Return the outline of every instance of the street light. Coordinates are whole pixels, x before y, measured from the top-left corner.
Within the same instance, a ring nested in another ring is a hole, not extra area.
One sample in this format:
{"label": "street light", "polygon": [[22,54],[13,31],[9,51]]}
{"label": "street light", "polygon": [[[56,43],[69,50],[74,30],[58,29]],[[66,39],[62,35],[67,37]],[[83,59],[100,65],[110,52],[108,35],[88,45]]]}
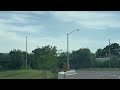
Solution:
{"label": "street light", "polygon": [[74,30],[69,33],[67,33],[67,61],[68,71],[70,69],[69,60],[69,37],[68,36],[72,33],[76,31],[79,31],[79,29],[75,30]]}
{"label": "street light", "polygon": [[111,42],[110,44],[110,38],[109,41],[109,69],[110,67],[110,46]]}
{"label": "street light", "polygon": [[26,38],[26,70],[27,68],[27,36]]}

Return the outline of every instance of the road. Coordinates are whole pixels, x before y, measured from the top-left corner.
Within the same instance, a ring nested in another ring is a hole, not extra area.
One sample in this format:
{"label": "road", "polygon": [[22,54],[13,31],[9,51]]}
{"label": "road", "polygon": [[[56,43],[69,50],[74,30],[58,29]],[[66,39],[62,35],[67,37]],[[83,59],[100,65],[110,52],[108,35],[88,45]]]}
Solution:
{"label": "road", "polygon": [[120,71],[77,71],[77,74],[76,79],[120,79]]}

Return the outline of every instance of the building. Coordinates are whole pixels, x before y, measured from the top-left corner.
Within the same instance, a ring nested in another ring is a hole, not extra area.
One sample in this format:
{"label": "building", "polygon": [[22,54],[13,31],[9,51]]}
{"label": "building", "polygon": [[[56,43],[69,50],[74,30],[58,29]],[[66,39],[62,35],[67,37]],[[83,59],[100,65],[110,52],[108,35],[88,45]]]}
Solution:
{"label": "building", "polygon": [[110,53],[110,57],[109,59],[109,55],[107,55],[104,57],[100,58],[96,58],[96,60],[101,61],[109,61],[110,59],[111,58],[115,56],[111,54]]}
{"label": "building", "polygon": [[96,60],[101,61],[109,61],[109,58],[96,58]]}

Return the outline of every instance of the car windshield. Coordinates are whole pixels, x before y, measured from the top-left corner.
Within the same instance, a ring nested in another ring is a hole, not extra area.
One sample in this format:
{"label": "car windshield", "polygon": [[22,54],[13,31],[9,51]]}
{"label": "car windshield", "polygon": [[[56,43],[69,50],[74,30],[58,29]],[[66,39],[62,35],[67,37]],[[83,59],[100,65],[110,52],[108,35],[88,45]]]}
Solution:
{"label": "car windshield", "polygon": [[0,79],[119,79],[120,77],[120,34],[119,36],[120,30],[120,11],[0,11],[0,69]]}

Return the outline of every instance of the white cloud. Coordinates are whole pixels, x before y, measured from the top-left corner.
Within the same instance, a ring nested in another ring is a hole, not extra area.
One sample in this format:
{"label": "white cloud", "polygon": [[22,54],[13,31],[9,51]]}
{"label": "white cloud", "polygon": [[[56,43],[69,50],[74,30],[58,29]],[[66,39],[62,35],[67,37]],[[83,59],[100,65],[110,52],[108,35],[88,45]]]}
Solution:
{"label": "white cloud", "polygon": [[[57,18],[61,20],[63,19],[67,21],[78,20],[90,20],[101,19],[102,18],[107,19],[105,17],[109,18],[109,17],[113,16],[112,15],[105,13],[100,12],[102,13],[98,12],[91,11],[93,12],[87,11],[89,12],[85,11],[58,11],[54,12],[49,12]],[[61,18],[61,16],[62,16],[62,17]]]}
{"label": "white cloud", "polygon": [[91,11],[93,12],[87,11],[89,12],[85,11],[58,11],[54,12],[50,12],[51,16],[52,15],[59,20],[65,22],[72,22],[77,24],[80,25],[84,26],[86,28],[101,29],[105,29],[110,27],[111,29],[111,27],[114,28],[120,27],[120,22],[117,20],[115,15],[109,12],[108,13],[106,12],[99,12]]}
{"label": "white cloud", "polygon": [[[37,48],[38,45],[40,47],[48,45],[54,46],[57,46],[58,51],[59,50],[61,49],[66,52],[67,50],[67,46],[66,37],[60,37],[54,38],[47,36],[49,37],[38,38],[32,37],[28,37],[28,51],[29,53],[36,48]],[[109,43],[105,41],[99,41],[99,42],[95,40],[90,40],[87,38],[80,38],[79,40],[75,40],[71,38],[69,41],[69,51],[71,52],[73,50],[77,50],[81,48],[88,48],[93,52],[95,52],[98,48],[102,48],[106,46]],[[13,49],[17,49],[24,50],[24,52],[26,47],[25,46],[26,43],[25,42],[26,38],[24,37],[17,36],[13,38],[9,37],[5,38],[4,36],[4,38],[0,38],[0,45],[5,47],[6,48],[1,48],[1,50],[5,52],[5,51],[8,52]],[[10,35],[9,33],[8,35]],[[11,34],[12,36],[12,33]]]}
{"label": "white cloud", "polygon": [[18,32],[22,32],[27,33],[25,32],[34,33],[38,33],[38,32],[43,30],[44,28],[44,27],[39,25],[35,25],[31,26],[32,25],[28,25],[20,27],[15,27],[11,28],[14,29],[9,31]]}
{"label": "white cloud", "polygon": [[[7,16],[7,14],[3,14],[6,16],[4,18],[0,18],[0,42],[1,40],[0,45],[2,47],[0,53],[1,51],[4,52],[8,52],[13,49],[16,49],[25,50],[25,37],[20,36],[20,32],[24,33],[24,35],[28,33],[34,34],[32,33],[38,33],[46,28],[44,26],[39,24],[38,22],[38,24],[34,24],[34,25],[30,23],[34,20],[32,19],[31,21],[31,18],[34,18],[34,16],[31,16],[30,12],[26,13],[28,12],[22,12],[24,13],[20,12],[19,13],[17,12],[14,13],[10,12],[12,13]],[[28,52],[32,52],[30,51],[33,50],[35,47],[36,49],[36,40],[31,38],[32,39],[28,38],[29,43],[28,41]],[[41,13],[42,14],[40,11],[39,14]],[[37,20],[35,20],[35,21],[39,21]],[[32,11],[31,13],[33,13]]]}
{"label": "white cloud", "polygon": [[[77,50],[81,48],[88,48],[93,52],[95,52],[98,48],[102,48],[106,46],[108,43],[106,40],[100,41],[98,43],[98,41],[94,39],[95,40],[92,40],[88,38],[84,38],[78,37],[78,39],[75,39],[69,38],[69,50],[70,52],[74,50]],[[35,39],[34,37],[34,41],[36,41],[36,44],[34,45],[41,47],[47,45],[57,46],[58,51],[59,50],[62,49],[65,53],[67,50],[67,43],[66,36],[62,37],[58,37],[54,38],[50,37],[38,38]]]}
{"label": "white cloud", "polygon": [[[3,16],[7,18],[0,18],[0,22],[3,23],[13,23],[26,24],[31,24],[31,22],[38,22],[38,19],[36,19],[35,15],[42,15],[48,12],[44,11],[10,11],[9,12],[5,12],[4,11]],[[1,12],[0,11],[0,13],[1,13]]]}
{"label": "white cloud", "polygon": [[9,15],[5,14],[4,13],[4,17],[7,17],[5,18],[0,18],[0,22],[3,23],[25,23],[23,24],[28,23],[28,18],[31,16],[24,14],[20,14],[14,13],[12,14],[7,14]]}
{"label": "white cloud", "polygon": [[27,23],[27,20],[28,16],[21,14],[22,15],[13,14],[13,16],[12,14],[10,18],[11,22],[14,22],[19,23],[17,22],[22,23]]}
{"label": "white cloud", "polygon": [[[28,37],[28,41],[27,39],[28,43],[28,51],[29,53],[36,48],[37,48],[38,45],[40,47],[48,45],[55,46],[57,46],[58,51],[60,49],[66,50],[64,49],[66,49],[65,44],[66,46],[65,42],[66,42],[65,38],[54,38],[46,37],[42,38]],[[13,49],[19,49],[25,51],[26,47],[26,38],[24,37],[17,36],[14,38],[12,38],[7,36],[3,38],[0,38],[0,42],[1,40],[0,45],[0,46],[4,48],[1,48],[1,51],[4,52],[8,52]],[[5,36],[5,32],[4,35],[2,36]],[[1,35],[1,31],[0,33]]]}
{"label": "white cloud", "polygon": [[29,15],[33,14],[42,15],[47,13],[47,11],[10,11],[13,13],[17,14],[21,14],[28,15],[29,13]]}
{"label": "white cloud", "polygon": [[31,13],[36,13],[43,14],[43,12],[41,12],[27,11],[23,12],[25,11],[11,11],[11,13],[7,15],[7,14],[4,13],[5,18],[0,18],[0,29],[3,31],[19,32],[26,32],[33,33],[38,32],[46,28],[44,26],[39,24],[40,23],[36,24],[32,23],[34,21],[38,22],[38,19],[34,19],[33,20],[34,16],[35,15],[31,16]]}
{"label": "white cloud", "polygon": [[16,33],[14,32],[12,32],[0,31],[0,37],[1,39],[6,38],[7,39],[12,38],[16,38]]}
{"label": "white cloud", "polygon": [[[40,26],[38,22],[42,21],[42,20],[46,20],[47,23],[46,16],[41,20],[38,20],[38,16],[43,14],[48,13],[48,12],[40,12],[32,11],[24,12],[20,11],[16,12],[16,11],[14,12],[8,16],[5,16],[8,18],[0,18],[0,42],[1,40],[0,44],[2,52],[8,52],[12,49],[16,49],[25,50],[25,36],[22,37],[21,35],[20,37],[20,32],[24,33],[24,35],[27,33],[28,37],[28,52],[30,52],[39,46],[40,47],[47,45],[57,46],[57,50],[62,49],[63,51],[67,51],[67,47],[66,36],[67,31],[65,31],[62,33],[61,37],[57,37],[51,36],[49,35],[56,34],[56,32],[55,30],[51,31],[51,27],[60,28],[58,27],[53,25],[51,22],[49,27],[48,25],[44,23],[45,26],[41,25]],[[76,24],[76,26],[82,26],[86,28],[94,29],[107,30],[107,28],[120,28],[120,22],[114,17],[113,17],[114,15],[110,13],[110,14],[103,12],[84,12],[80,11],[80,12],[75,11],[71,12],[67,11],[68,12],[64,11],[63,12],[59,11],[60,12],[49,12],[51,14],[49,15],[54,16],[50,19],[55,18],[60,21],[63,22],[67,23],[71,22]],[[82,38],[83,37],[78,35],[80,34],[77,34],[77,39],[70,38],[70,46],[69,50],[71,51],[73,50],[77,50],[80,48],[90,48],[94,53],[98,48],[102,48],[105,47],[108,43],[108,41],[99,41],[93,38],[91,41],[89,38],[89,36],[86,36]],[[29,37],[28,33],[31,33],[31,36],[34,32],[34,35],[40,33],[40,31],[42,31],[44,35],[42,35],[47,37],[41,37],[37,36],[37,38],[33,36]],[[49,32],[44,32],[45,29],[46,31],[50,30],[50,31],[52,34],[47,33]],[[30,23],[33,21],[37,22],[38,23],[36,24]],[[93,34],[95,38],[98,35],[95,33],[96,35]],[[67,30],[67,28],[63,26],[62,29],[64,29],[65,28]],[[56,26],[59,22],[59,21],[57,22],[56,20]],[[37,19],[34,15],[33,14],[37,15]],[[105,35],[100,35],[104,37],[102,39],[106,38],[103,36]],[[46,27],[48,28],[48,30],[46,30]],[[72,26],[68,27],[71,28]],[[104,33],[99,33],[101,34],[105,33],[103,32]],[[73,35],[72,35],[73,37],[75,36]],[[118,42],[120,41],[115,41]],[[60,30],[59,32],[61,32]],[[54,23],[54,20],[53,21]],[[52,28],[53,29],[55,28]],[[66,35],[63,35],[64,34]],[[99,35],[98,36],[99,38]]]}
{"label": "white cloud", "polygon": [[95,52],[98,48],[102,48],[106,46],[108,43],[106,40],[103,40],[99,41],[95,39],[90,39],[86,37],[85,39],[85,37],[83,38],[79,37],[78,39],[72,39],[72,37],[69,41],[69,43],[70,51],[75,50],[77,50],[81,48],[88,48],[93,52]]}
{"label": "white cloud", "polygon": [[36,33],[45,29],[46,28],[42,25],[31,25],[33,26],[30,25],[18,26],[11,24],[0,23],[0,27],[1,31],[12,32],[22,32],[27,33],[25,32],[33,33],[37,32]]}

